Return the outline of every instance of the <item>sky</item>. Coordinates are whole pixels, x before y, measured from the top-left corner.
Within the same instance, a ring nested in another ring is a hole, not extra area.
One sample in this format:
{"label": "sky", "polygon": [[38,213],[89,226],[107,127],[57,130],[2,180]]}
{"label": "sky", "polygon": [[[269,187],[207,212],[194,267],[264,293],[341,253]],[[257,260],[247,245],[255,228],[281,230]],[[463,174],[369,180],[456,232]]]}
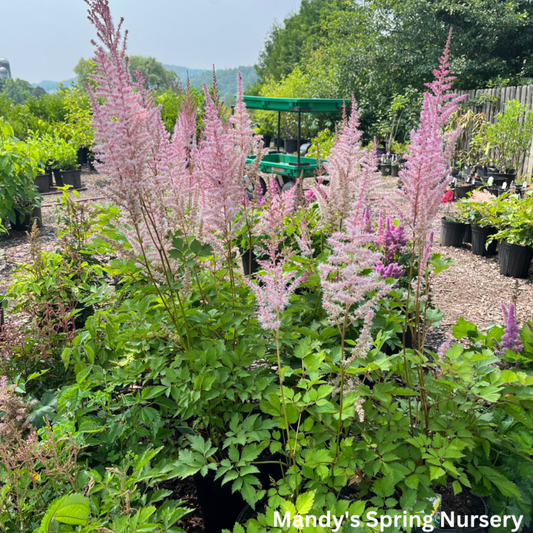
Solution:
{"label": "sky", "polygon": [[[268,31],[275,21],[281,22],[291,12],[299,9],[300,0],[108,0],[115,23],[124,17],[124,27],[129,30],[128,54],[152,56],[162,63],[209,70],[214,63],[217,69],[252,65],[256,62]],[[44,80],[61,81],[74,77],[73,68],[81,57],[89,58],[92,54],[93,48],[90,42],[96,34],[87,17],[87,4],[82,0],[0,0],[0,56],[9,60],[13,77],[36,83]]]}

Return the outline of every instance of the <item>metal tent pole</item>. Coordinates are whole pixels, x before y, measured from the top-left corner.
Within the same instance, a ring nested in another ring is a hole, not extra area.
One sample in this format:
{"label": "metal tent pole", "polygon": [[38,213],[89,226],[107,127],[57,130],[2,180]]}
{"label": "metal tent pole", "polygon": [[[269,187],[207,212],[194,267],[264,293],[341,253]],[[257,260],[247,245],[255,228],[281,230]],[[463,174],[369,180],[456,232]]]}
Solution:
{"label": "metal tent pole", "polygon": [[281,121],[281,111],[278,111],[278,122],[277,141],[277,151],[279,154],[280,150],[280,139]]}

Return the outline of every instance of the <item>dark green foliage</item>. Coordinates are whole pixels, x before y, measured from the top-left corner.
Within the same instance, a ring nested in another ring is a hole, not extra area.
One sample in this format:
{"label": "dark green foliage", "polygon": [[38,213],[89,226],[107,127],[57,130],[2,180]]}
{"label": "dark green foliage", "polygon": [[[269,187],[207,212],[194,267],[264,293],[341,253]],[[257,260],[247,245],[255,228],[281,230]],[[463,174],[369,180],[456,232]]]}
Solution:
{"label": "dark green foliage", "polygon": [[16,79],[11,78],[7,79],[0,79],[0,93],[2,93],[14,103],[19,104],[24,103],[28,97],[32,96],[34,97],[38,97],[46,93],[42,87],[34,87],[28,82],[24,80],[16,78]]}

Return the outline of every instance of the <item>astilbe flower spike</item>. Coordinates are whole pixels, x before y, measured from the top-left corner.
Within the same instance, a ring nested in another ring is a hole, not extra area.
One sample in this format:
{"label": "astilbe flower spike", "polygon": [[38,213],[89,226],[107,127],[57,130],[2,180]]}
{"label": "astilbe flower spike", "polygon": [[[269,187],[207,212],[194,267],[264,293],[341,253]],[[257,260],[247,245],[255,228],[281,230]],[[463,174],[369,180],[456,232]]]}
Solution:
{"label": "astilbe flower spike", "polygon": [[405,234],[404,228],[400,220],[396,226],[393,221],[388,215],[383,220],[383,213],[380,211],[376,235],[375,244],[383,250],[386,265],[393,262],[397,254],[402,252],[409,241],[408,237]]}
{"label": "astilbe flower spike", "polygon": [[297,186],[282,193],[278,193],[274,177],[267,191],[266,206],[254,231],[257,236],[264,235],[266,240],[262,246],[256,246],[266,259],[257,260],[264,270],[266,274],[255,274],[255,279],[260,283],[255,283],[247,278],[243,280],[255,293],[258,304],[258,317],[260,325],[266,330],[276,331],[280,326],[280,314],[288,305],[289,297],[305,279],[296,277],[297,269],[291,270],[286,268],[295,253],[293,249],[282,245],[286,239],[283,230],[283,221],[294,210],[294,199]]}
{"label": "astilbe flower spike", "polygon": [[169,182],[173,177],[168,170],[172,167],[170,140],[160,116],[160,108],[155,106],[151,92],[145,89],[142,76],[136,72],[136,82],[130,77],[126,52],[126,32],[123,39],[121,31],[122,19],[117,28],[113,25],[108,0],[85,0],[89,7],[89,20],[95,25],[101,44],[94,42],[96,74],[90,77],[96,82],[96,90],[87,87],[92,103],[96,145],[95,150],[101,163],[95,163],[110,179],[105,194],[121,211],[120,227],[132,248],[126,255],[142,258],[141,262],[146,268],[166,269],[169,265],[165,263],[164,252],[170,245],[170,234],[175,224],[166,207],[166,191],[170,189]]}
{"label": "astilbe flower spike", "polygon": [[[403,219],[413,241],[416,251],[425,247],[433,219],[438,215],[442,198],[452,178],[448,177],[452,153],[460,128],[445,134],[441,132],[449,118],[457,109],[458,105],[467,95],[458,96],[450,91],[454,77],[450,76],[449,65],[449,51],[451,36],[451,29],[443,56],[439,59],[440,67],[432,72],[436,79],[431,83],[425,85],[431,90],[424,93],[419,129],[412,132],[409,150],[405,157],[406,163],[399,175],[403,183],[403,189],[395,191],[398,197],[394,203],[397,213],[403,213]],[[424,270],[426,265],[420,264],[420,273]]]}
{"label": "astilbe flower spike", "polygon": [[[348,326],[356,320],[368,315],[376,300],[390,289],[381,279],[379,273],[373,270],[382,256],[377,252],[372,251],[367,245],[373,241],[373,234],[368,232],[364,224],[364,220],[355,203],[354,207],[346,223],[346,230],[335,234],[328,240],[333,249],[327,261],[319,266],[319,271],[323,293],[323,304],[331,324],[339,328]],[[375,291],[377,295],[373,298],[367,298],[368,293]],[[367,274],[367,269],[372,272]]]}
{"label": "astilbe flower spike", "polygon": [[[235,114],[226,123],[220,115],[219,107],[209,93],[207,86],[204,85],[205,100],[205,127],[202,140],[198,148],[197,167],[202,185],[201,214],[205,228],[210,234],[210,242],[216,246],[216,238],[220,239],[229,247],[238,230],[235,218],[242,205],[244,185],[244,177],[246,173],[255,174],[253,166],[259,164],[263,152],[261,138],[255,134],[243,103],[242,80],[239,75],[239,84]],[[246,158],[254,151],[257,156],[252,168],[246,165]]]}
{"label": "astilbe flower spike", "polygon": [[521,353],[524,347],[522,341],[520,340],[519,329],[516,321],[515,310],[515,304],[510,302],[508,310],[502,302],[501,307],[506,323],[501,343],[501,347],[505,350],[511,350],[517,353]]}
{"label": "astilbe flower spike", "polygon": [[341,128],[337,135],[327,161],[323,165],[328,175],[329,184],[327,186],[321,183],[312,189],[321,212],[321,227],[329,233],[341,230],[344,222],[351,212],[357,192],[365,191],[365,188],[358,187],[358,183],[366,172],[366,179],[377,179],[375,153],[369,155],[361,146],[361,141],[362,132],[358,129],[359,125],[356,102],[352,94],[351,114],[348,120],[344,114]]}

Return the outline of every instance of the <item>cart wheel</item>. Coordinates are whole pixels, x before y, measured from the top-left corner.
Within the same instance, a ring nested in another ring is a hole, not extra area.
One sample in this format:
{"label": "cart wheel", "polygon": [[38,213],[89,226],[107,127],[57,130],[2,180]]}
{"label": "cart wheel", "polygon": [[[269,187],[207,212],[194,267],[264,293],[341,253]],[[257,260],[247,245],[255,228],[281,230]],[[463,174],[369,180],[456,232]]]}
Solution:
{"label": "cart wheel", "polygon": [[296,182],[292,180],[288,181],[283,185],[283,186],[281,190],[282,193],[291,189],[296,186]]}
{"label": "cart wheel", "polygon": [[[253,200],[254,192],[254,185],[250,179],[246,175],[244,178],[246,189],[247,196],[249,201]],[[267,189],[267,185],[265,181],[262,177],[259,177],[259,181],[258,179],[260,189],[260,193],[262,196],[266,195]],[[277,185],[277,180],[276,183]]]}

